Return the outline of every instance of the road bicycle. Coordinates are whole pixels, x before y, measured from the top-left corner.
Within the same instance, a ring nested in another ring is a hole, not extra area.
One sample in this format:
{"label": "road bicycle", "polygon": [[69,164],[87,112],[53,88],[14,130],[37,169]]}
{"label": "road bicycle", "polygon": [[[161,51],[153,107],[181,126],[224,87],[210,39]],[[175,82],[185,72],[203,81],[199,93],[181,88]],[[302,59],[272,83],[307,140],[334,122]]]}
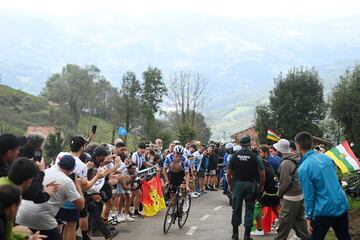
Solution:
{"label": "road bicycle", "polygon": [[168,193],[172,197],[169,197],[168,206],[165,217],[164,221],[163,230],[164,234],[167,234],[172,224],[176,224],[177,219],[178,227],[181,229],[185,224],[188,218],[190,212],[191,202],[191,198],[190,194],[187,193],[185,189],[181,187],[171,186],[169,184]]}

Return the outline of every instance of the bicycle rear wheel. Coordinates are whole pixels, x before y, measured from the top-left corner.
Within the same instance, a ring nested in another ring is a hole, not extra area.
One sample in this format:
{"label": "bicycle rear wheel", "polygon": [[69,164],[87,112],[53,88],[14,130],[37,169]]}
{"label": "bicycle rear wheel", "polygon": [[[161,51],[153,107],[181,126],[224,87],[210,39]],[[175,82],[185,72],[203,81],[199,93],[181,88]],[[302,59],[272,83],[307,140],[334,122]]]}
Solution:
{"label": "bicycle rear wheel", "polygon": [[173,207],[171,207],[171,202],[170,200],[169,205],[167,209],[164,221],[163,230],[164,234],[167,234],[171,226],[175,220],[176,204],[176,198],[174,198],[174,200],[175,202]]}
{"label": "bicycle rear wheel", "polygon": [[[180,206],[179,213],[180,211],[180,216],[178,216],[178,225],[180,229],[184,226],[188,218],[190,212],[191,202],[191,197],[189,193],[188,193],[183,197],[181,198],[180,202]],[[184,211],[184,206],[187,207],[186,211]],[[188,204],[188,206],[186,206],[186,205],[186,200]]]}

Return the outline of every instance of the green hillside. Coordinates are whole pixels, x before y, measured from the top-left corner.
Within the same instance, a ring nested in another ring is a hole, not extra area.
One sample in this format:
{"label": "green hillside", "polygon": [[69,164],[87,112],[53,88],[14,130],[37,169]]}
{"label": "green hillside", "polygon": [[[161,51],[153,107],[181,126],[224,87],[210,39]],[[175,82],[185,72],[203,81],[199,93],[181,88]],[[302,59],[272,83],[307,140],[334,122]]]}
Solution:
{"label": "green hillside", "polygon": [[111,141],[112,137],[113,128],[111,124],[104,120],[87,114],[82,114],[78,128],[78,130],[70,129],[68,124],[71,119],[67,109],[57,106],[53,104],[51,105],[44,99],[4,85],[0,85],[0,133],[9,132],[20,135],[25,133],[28,126],[58,126],[68,135],[82,134],[86,136],[92,125],[98,125],[98,131],[95,138],[95,141],[102,142],[107,142]]}

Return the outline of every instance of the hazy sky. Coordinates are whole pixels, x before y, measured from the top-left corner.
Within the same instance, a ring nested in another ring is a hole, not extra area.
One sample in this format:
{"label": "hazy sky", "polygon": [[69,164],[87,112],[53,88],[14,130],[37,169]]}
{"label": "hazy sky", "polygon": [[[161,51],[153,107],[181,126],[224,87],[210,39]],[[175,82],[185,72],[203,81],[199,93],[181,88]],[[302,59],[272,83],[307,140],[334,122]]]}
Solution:
{"label": "hazy sky", "polygon": [[91,11],[101,10],[108,10],[131,16],[141,16],[161,12],[181,10],[205,13],[213,15],[225,16],[233,18],[251,18],[278,17],[295,19],[300,20],[318,20],[355,15],[360,13],[360,1],[356,0],[344,0],[340,1],[324,0],[302,0],[300,1],[292,0],[212,0],[0,0],[0,9],[5,11],[12,10],[35,14],[39,12],[59,16],[74,16]]}

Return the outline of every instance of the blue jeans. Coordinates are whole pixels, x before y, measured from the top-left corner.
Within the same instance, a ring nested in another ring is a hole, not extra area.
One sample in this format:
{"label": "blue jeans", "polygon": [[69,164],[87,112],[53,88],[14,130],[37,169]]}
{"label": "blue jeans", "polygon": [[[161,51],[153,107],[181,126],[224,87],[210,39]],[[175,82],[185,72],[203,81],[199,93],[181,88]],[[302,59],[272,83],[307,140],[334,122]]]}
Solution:
{"label": "blue jeans", "polygon": [[311,224],[313,228],[313,232],[311,238],[313,240],[321,240],[325,239],[325,237],[330,227],[332,227],[336,235],[337,239],[342,240],[350,240],[351,238],[349,234],[349,227],[348,212],[345,212],[345,213],[337,217],[319,216],[312,220]]}

